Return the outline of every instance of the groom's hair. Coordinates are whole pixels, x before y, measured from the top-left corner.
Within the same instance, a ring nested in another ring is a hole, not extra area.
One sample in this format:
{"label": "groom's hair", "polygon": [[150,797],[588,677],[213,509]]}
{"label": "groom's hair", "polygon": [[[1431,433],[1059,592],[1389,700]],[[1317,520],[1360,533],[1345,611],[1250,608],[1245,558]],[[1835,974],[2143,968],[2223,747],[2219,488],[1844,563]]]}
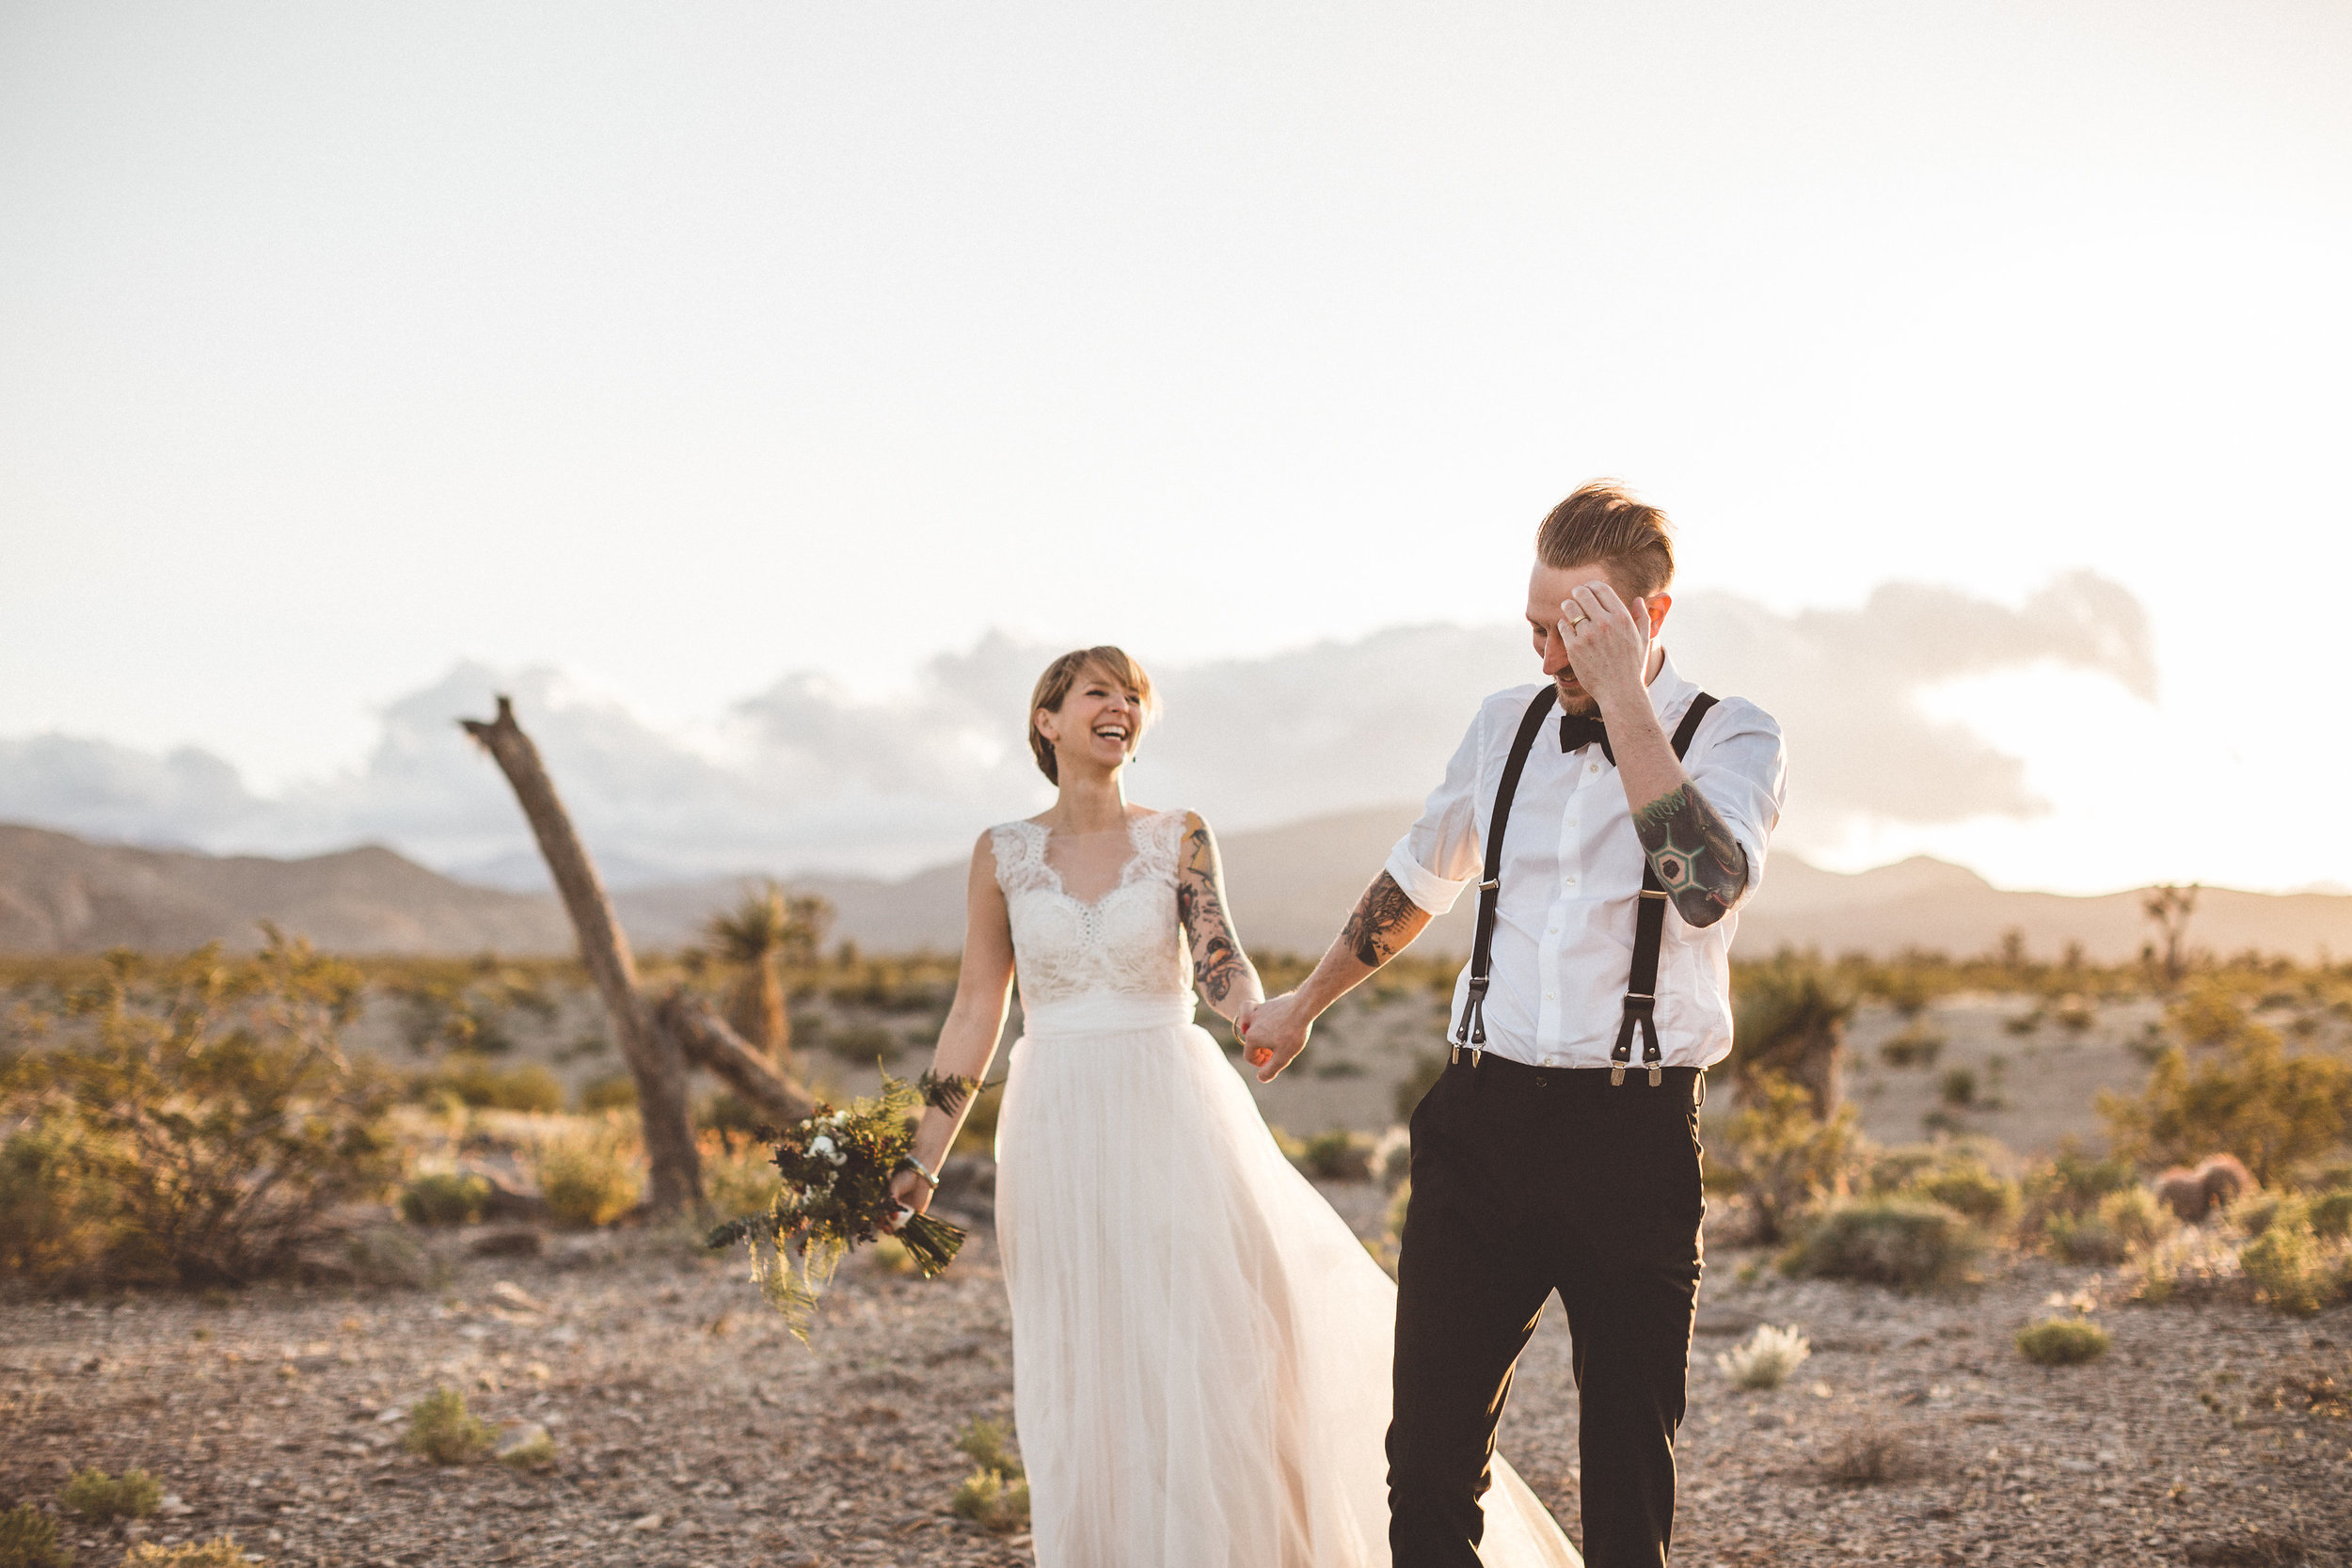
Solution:
{"label": "groom's hair", "polygon": [[1607,566],[1613,583],[1620,592],[1645,597],[1663,591],[1672,580],[1675,566],[1671,524],[1662,511],[1637,499],[1621,482],[1597,479],[1582,485],[1552,509],[1540,527],[1535,542],[1539,562],[1552,568],[1568,568],[1598,562]]}
{"label": "groom's hair", "polygon": [[1129,737],[1126,753],[1133,758],[1139,746],[1142,731],[1158,713],[1157,699],[1149,676],[1138,662],[1115,645],[1101,645],[1071,651],[1055,659],[1037,681],[1030,706],[1026,737],[1037,766],[1049,781],[1057,784],[1057,759],[1053,747],[1038,730],[1036,717],[1039,710],[1057,711],[1084,673],[1090,669],[1129,689],[1140,698],[1144,708],[1136,730]]}

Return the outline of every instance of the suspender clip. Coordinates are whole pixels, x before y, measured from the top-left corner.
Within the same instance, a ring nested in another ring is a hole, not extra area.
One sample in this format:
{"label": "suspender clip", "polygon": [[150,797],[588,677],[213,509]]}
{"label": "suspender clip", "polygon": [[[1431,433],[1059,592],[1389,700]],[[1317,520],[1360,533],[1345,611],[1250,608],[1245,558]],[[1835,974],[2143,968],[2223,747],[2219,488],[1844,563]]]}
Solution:
{"label": "suspender clip", "polygon": [[1668,895],[1663,890],[1653,890],[1645,888],[1639,891],[1639,897],[1645,899],[1665,900]]}
{"label": "suspender clip", "polygon": [[1484,879],[1475,884],[1481,892],[1499,890],[1499,878]]}
{"label": "suspender clip", "polygon": [[1621,1086],[1625,1081],[1626,1067],[1621,1064],[1615,1064],[1611,1067],[1611,1082],[1613,1086]]}
{"label": "suspender clip", "polygon": [[1654,1088],[1661,1085],[1662,1079],[1662,1069],[1657,1065],[1650,1065],[1647,1069],[1649,1085]]}

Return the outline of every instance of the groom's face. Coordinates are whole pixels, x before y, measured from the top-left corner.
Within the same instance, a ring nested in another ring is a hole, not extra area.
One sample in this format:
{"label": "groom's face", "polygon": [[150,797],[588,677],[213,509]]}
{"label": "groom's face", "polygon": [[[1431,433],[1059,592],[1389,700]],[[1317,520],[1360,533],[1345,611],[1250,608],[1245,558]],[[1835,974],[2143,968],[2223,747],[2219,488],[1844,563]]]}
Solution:
{"label": "groom's face", "polygon": [[1559,569],[1538,562],[1532,573],[1526,614],[1534,647],[1542,661],[1543,671],[1556,685],[1563,712],[1585,717],[1598,712],[1597,703],[1577,680],[1558,625],[1563,618],[1561,606],[1577,587],[1605,582],[1632,613],[1646,620],[1653,636],[1670,600],[1663,593],[1644,600],[1612,578],[1605,563],[1595,562]]}

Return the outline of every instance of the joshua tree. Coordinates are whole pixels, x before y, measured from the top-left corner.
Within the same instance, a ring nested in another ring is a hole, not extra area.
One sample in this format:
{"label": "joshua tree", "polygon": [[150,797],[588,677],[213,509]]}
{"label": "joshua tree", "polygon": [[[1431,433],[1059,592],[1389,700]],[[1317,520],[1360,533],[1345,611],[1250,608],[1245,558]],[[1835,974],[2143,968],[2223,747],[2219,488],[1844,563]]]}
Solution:
{"label": "joshua tree", "polygon": [[788,897],[781,886],[771,881],[746,895],[734,910],[708,920],[704,930],[716,958],[739,972],[727,1001],[726,1019],[736,1031],[765,1053],[780,1071],[790,1071],[790,1025],[779,964],[810,962],[832,917],[831,906],[819,896]]}
{"label": "joshua tree", "polygon": [[1784,951],[1767,964],[1742,967],[1736,1000],[1736,1053],[1732,1063],[1735,1080],[1741,1085],[1742,1104],[1758,1102],[1755,1080],[1766,1077],[1782,1079],[1805,1090],[1815,1118],[1827,1121],[1840,1102],[1840,1066],[1846,1026],[1858,1002],[1853,989],[1819,959]]}
{"label": "joshua tree", "polygon": [[[2162,972],[2167,988],[2177,987],[2185,972],[2185,936],[2201,891],[2201,884],[2193,883],[2185,887],[2174,884],[2157,884],[2143,896],[2143,913],[2157,928],[2162,940]],[[2155,950],[2152,944],[2149,950],[2152,958]]]}

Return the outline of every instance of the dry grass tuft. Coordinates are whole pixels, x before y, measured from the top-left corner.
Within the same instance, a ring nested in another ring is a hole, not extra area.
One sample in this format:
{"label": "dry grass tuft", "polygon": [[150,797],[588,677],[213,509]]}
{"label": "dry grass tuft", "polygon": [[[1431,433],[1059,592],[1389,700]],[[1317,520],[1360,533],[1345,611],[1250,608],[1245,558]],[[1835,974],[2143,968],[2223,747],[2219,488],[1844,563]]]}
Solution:
{"label": "dry grass tuft", "polygon": [[1855,1487],[1898,1483],[1917,1479],[1927,1473],[1930,1467],[1926,1458],[1906,1432],[1867,1420],[1836,1435],[1817,1462],[1820,1479],[1827,1483]]}

